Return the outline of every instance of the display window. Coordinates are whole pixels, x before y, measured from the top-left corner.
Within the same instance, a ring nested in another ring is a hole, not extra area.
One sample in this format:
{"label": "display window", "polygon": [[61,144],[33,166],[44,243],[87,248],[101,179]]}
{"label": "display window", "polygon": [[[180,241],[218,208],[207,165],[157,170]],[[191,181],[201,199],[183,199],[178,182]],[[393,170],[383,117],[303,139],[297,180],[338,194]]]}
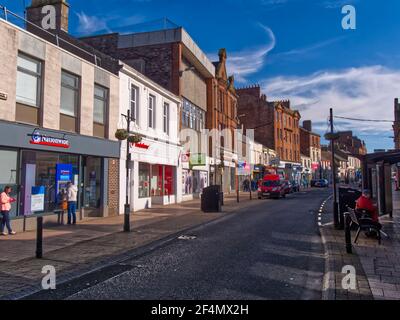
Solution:
{"label": "display window", "polygon": [[189,195],[195,193],[202,193],[203,189],[209,185],[208,178],[208,172],[204,171],[183,170],[182,175],[183,190],[183,195]]}
{"label": "display window", "polygon": [[139,163],[139,198],[146,198],[150,197],[150,164],[143,163]]}
{"label": "display window", "polygon": [[156,165],[152,165],[144,163],[139,163],[139,198],[144,198],[165,196],[174,195],[175,193],[174,187],[175,179],[175,168],[170,166]]}
{"label": "display window", "polygon": [[[17,176],[18,170],[17,172],[18,151],[0,150],[0,192],[2,192],[6,186],[10,186],[12,189],[11,197],[17,198],[18,190]],[[17,213],[17,203],[13,203],[11,208],[10,215],[11,217],[15,217]]]}

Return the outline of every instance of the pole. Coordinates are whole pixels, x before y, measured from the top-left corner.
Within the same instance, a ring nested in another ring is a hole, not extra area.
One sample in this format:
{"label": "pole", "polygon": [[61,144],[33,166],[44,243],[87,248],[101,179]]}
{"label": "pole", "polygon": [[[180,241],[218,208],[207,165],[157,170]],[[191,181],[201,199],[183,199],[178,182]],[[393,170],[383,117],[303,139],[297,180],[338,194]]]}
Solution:
{"label": "pole", "polygon": [[[333,194],[334,198],[333,207],[333,219],[335,228],[338,229],[340,228],[339,221],[338,203],[337,198],[336,174],[335,156],[335,152],[334,139],[332,139],[331,142],[331,146],[332,162],[331,166],[332,170],[333,188]],[[331,107],[330,112],[330,118],[331,134],[333,135],[334,131],[333,114],[333,110]]]}
{"label": "pole", "polygon": [[43,257],[43,217],[39,216],[38,218],[37,216],[37,230],[36,249],[36,258],[38,259],[42,259]]}
{"label": "pole", "polygon": [[239,174],[238,176],[239,171],[238,173],[239,169],[238,171],[239,161],[236,166],[236,185],[237,199],[237,203],[241,202],[240,201],[240,196],[239,191],[240,193],[239,186]]}
{"label": "pole", "polygon": [[351,227],[350,229],[351,219],[349,211],[344,214],[345,216],[345,235],[346,251],[348,254],[352,254],[352,250],[351,233]]}
{"label": "pole", "polygon": [[249,176],[249,186],[250,196],[250,200],[252,200],[252,186],[251,173]]}
{"label": "pole", "polygon": [[[129,141],[127,139],[127,153],[126,158],[127,156],[126,165],[126,197],[124,215],[124,232],[130,232],[130,216],[131,210],[129,200],[130,185],[129,176],[129,169],[131,160],[130,145]],[[128,135],[130,132],[130,128],[131,114],[130,110],[128,110],[127,117],[127,129]]]}

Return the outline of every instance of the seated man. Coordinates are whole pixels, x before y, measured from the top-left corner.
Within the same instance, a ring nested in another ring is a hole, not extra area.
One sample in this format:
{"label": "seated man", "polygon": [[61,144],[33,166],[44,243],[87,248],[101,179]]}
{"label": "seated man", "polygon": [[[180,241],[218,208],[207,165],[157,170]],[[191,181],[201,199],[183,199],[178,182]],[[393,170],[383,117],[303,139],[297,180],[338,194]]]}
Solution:
{"label": "seated man", "polygon": [[371,216],[370,218],[372,219],[374,224],[381,230],[382,226],[379,222],[379,217],[377,208],[374,204],[371,199],[371,194],[369,190],[364,190],[361,197],[357,200],[356,205],[356,210],[366,210]]}

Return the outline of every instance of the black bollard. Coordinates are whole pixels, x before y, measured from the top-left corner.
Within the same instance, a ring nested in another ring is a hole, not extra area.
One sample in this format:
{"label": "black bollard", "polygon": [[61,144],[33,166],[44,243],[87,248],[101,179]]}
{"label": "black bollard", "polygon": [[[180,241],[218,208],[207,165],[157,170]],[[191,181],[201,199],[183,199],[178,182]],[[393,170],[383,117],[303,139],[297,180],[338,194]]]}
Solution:
{"label": "black bollard", "polygon": [[351,226],[350,228],[351,220],[350,214],[351,213],[347,212],[344,214],[345,230],[345,234],[346,250],[348,254],[352,254],[352,248],[351,231]]}
{"label": "black bollard", "polygon": [[36,258],[38,259],[42,259],[43,255],[43,217],[39,216],[41,217],[37,217],[37,230],[36,249]]}

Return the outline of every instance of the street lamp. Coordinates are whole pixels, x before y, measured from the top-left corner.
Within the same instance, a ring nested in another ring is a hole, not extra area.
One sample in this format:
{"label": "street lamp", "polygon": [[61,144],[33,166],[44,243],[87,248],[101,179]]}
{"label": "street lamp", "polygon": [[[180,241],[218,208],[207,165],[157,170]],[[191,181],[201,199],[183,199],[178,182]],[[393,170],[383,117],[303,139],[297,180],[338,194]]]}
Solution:
{"label": "street lamp", "polygon": [[129,176],[130,168],[129,170],[131,160],[130,143],[138,143],[143,139],[138,135],[130,135],[130,123],[135,121],[135,118],[131,116],[131,110],[127,110],[127,115],[122,114],[121,116],[124,117],[127,123],[127,130],[123,129],[117,130],[116,135],[115,135],[118,140],[122,141],[127,140],[126,161],[126,199],[124,209],[124,232],[130,232],[131,228],[130,223],[130,218],[131,208],[129,200],[130,186]]}
{"label": "street lamp", "polygon": [[325,135],[325,139],[330,141],[331,143],[332,162],[331,165],[332,170],[333,186],[334,203],[333,204],[333,215],[334,225],[336,229],[340,228],[339,218],[338,205],[337,193],[336,180],[336,174],[335,153],[335,141],[339,139],[339,135],[334,133],[333,113],[333,109],[331,107],[330,112],[330,122],[331,132]]}

